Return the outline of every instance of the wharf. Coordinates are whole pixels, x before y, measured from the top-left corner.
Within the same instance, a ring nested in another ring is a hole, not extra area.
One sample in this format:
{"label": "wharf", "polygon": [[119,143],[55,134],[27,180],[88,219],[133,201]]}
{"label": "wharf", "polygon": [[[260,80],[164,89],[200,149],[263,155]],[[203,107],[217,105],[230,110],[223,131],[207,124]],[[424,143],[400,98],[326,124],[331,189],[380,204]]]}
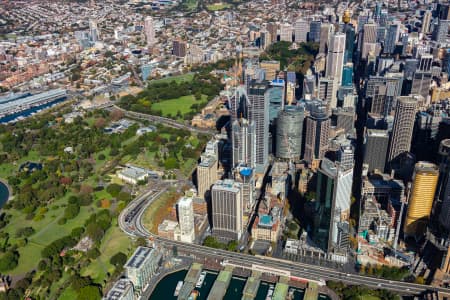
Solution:
{"label": "wharf", "polygon": [[185,277],[184,283],[180,290],[179,295],[177,299],[180,300],[186,300],[188,299],[198,280],[202,271],[202,265],[198,263],[193,263]]}
{"label": "wharf", "polygon": [[226,266],[224,270],[220,271],[220,272],[216,280],[213,285],[211,290],[208,296],[207,300],[222,300],[224,297],[226,293],[232,278],[232,274],[233,268],[232,266]]}

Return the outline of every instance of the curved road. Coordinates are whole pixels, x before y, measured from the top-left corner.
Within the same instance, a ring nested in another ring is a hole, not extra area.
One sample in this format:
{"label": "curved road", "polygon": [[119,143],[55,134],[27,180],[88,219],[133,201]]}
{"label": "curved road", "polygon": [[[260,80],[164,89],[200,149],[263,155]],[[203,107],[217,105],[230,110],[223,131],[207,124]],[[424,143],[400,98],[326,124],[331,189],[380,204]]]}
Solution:
{"label": "curved road", "polygon": [[254,264],[257,265],[290,271],[292,275],[313,280],[328,280],[341,281],[348,284],[357,285],[363,285],[373,288],[381,288],[394,291],[403,294],[419,294],[428,290],[438,291],[444,293],[450,293],[450,289],[444,288],[436,288],[424,285],[383,279],[341,272],[330,268],[278,259],[267,257],[255,256],[206,247],[201,245],[179,242],[160,237],[149,232],[142,224],[141,219],[145,209],[167,189],[167,184],[155,187],[151,190],[139,196],[128,205],[122,212],[119,217],[119,224],[122,230],[129,235],[135,237],[151,238],[154,241],[166,247],[177,247],[179,251],[190,253],[198,257],[215,257],[219,259],[225,259],[234,264],[250,267]]}

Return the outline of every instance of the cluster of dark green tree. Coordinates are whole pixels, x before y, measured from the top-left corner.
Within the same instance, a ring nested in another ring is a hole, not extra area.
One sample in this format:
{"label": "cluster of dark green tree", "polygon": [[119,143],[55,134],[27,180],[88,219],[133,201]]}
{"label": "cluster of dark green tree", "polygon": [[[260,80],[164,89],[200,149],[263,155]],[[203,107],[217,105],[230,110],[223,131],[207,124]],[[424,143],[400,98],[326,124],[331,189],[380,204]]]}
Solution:
{"label": "cluster of dark green tree", "polygon": [[[156,115],[162,115],[161,111],[152,108],[152,104],[155,103],[167,100],[176,99],[183,96],[191,95],[195,95],[196,100],[200,101],[202,95],[206,95],[208,101],[212,100],[223,89],[223,85],[220,81],[220,79],[207,73],[197,73],[194,76],[192,81],[184,81],[177,83],[176,81],[166,82],[159,82],[151,83],[146,89],[135,96],[131,95],[127,95],[121,98],[119,102],[119,106],[127,110]],[[183,116],[186,119],[190,119],[204,107],[208,102],[199,102],[195,105],[191,106],[191,111]],[[181,117],[181,114],[177,117]]]}
{"label": "cluster of dark green tree", "polygon": [[288,70],[298,72],[296,73],[306,74],[306,72],[314,62],[314,59],[318,52],[319,44],[311,42],[305,43],[301,43],[297,49],[291,49],[292,43],[284,41],[280,41],[271,45],[260,57],[260,61],[265,60],[273,60],[280,61],[280,66],[283,71],[287,66]]}
{"label": "cluster of dark green tree", "polygon": [[[107,122],[99,111],[95,116],[96,122],[91,126],[80,118],[75,119],[74,123],[49,126],[50,119],[43,123],[39,120],[35,120],[29,123],[31,130],[27,130],[18,123],[18,127],[0,126],[0,139],[2,146],[4,162],[13,162],[28,154],[32,150],[37,152],[41,157],[42,169],[35,169],[32,173],[25,170],[12,175],[8,178],[8,182],[14,191],[15,199],[6,205],[6,208],[12,207],[26,213],[29,219],[34,218],[36,209],[41,206],[45,206],[54,199],[62,198],[69,190],[76,192],[79,199],[78,206],[89,205],[92,201],[90,192],[82,192],[83,181],[94,174],[95,154],[109,147],[111,156],[118,155],[136,154],[139,150],[134,142],[124,146],[123,142],[135,135],[137,125],[132,126],[122,133],[108,135],[103,132],[102,124]],[[76,216],[76,203],[71,203],[67,211],[66,219],[70,219]],[[65,148],[70,146],[74,149],[72,153],[63,152]],[[34,126],[41,127],[35,130]]]}
{"label": "cluster of dark green tree", "polygon": [[213,236],[209,236],[207,237],[206,237],[203,243],[203,245],[209,247],[218,249],[222,249],[230,251],[237,251],[238,243],[237,241],[233,240],[227,243],[227,244],[220,242],[215,238]]}
{"label": "cluster of dark green tree", "polygon": [[399,296],[392,292],[387,290],[379,289],[374,290],[364,286],[358,285],[352,285],[348,286],[341,282],[327,281],[327,286],[331,289],[338,295],[339,299],[346,300],[356,300],[363,299],[370,296],[376,297],[382,300],[401,300],[400,296]]}
{"label": "cluster of dark green tree", "polygon": [[401,268],[385,266],[386,265],[380,266],[373,266],[369,264],[365,265],[363,265],[359,266],[359,272],[364,275],[367,275],[379,277],[387,279],[396,280],[402,280],[409,276],[410,274],[409,269],[405,267],[406,268]]}

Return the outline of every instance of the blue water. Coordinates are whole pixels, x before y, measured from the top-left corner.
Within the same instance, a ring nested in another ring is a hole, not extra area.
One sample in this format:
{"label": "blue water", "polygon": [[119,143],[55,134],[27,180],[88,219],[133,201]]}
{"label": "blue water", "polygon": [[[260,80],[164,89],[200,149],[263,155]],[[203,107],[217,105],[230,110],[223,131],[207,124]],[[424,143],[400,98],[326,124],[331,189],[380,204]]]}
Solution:
{"label": "blue water", "polygon": [[[178,298],[173,296],[174,291],[178,281],[184,280],[188,270],[184,270],[169,275],[163,278],[158,284],[148,300],[171,300],[171,299],[175,300]],[[225,295],[224,300],[230,300],[241,299],[243,290],[246,282],[243,278],[233,277]],[[200,294],[197,300],[206,300],[213,285],[213,284],[217,277],[217,273],[208,272],[203,285],[199,290]],[[270,285],[266,282],[261,282],[257,295],[255,300],[265,300]],[[304,290],[299,289],[295,289],[294,296],[294,300],[302,300],[304,297]],[[319,299],[329,300],[329,298],[323,295],[320,295]]]}
{"label": "blue water", "polygon": [[55,100],[51,102],[22,111],[17,113],[5,116],[1,118],[0,119],[0,123],[7,123],[14,120],[15,119],[20,116],[27,117],[28,117],[33,113],[38,112],[36,111],[41,110],[49,108],[57,104],[66,100],[68,98],[64,97]]}
{"label": "blue water", "polygon": [[9,193],[8,189],[4,183],[0,182],[0,208],[5,204],[8,199],[9,195]]}

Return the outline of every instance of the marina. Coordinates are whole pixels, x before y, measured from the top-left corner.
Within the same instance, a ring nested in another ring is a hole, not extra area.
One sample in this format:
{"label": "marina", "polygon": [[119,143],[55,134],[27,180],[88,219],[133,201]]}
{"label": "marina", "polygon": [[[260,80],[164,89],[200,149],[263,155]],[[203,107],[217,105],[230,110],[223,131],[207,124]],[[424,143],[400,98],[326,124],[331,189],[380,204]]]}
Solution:
{"label": "marina", "polygon": [[67,91],[63,89],[56,89],[33,95],[29,94],[11,95],[0,98],[0,123],[16,122],[22,120],[43,110],[51,107],[60,102],[67,100]]}
{"label": "marina", "polygon": [[[175,297],[175,293],[179,288],[180,281],[186,283],[189,274],[188,270],[182,270],[166,276],[160,281],[151,295],[147,300],[172,299],[182,299],[186,300],[193,299],[201,300],[206,299],[215,299],[234,300],[239,299],[274,300],[282,299],[299,300],[314,299],[307,296],[304,289],[297,288],[278,283],[276,284],[258,280],[254,276],[246,278],[231,275],[230,271],[225,271],[225,273],[207,270],[203,270],[206,274],[203,285],[199,288],[193,287],[191,291],[186,291],[184,295],[180,293]],[[329,300],[328,296],[316,294],[315,299],[324,300]],[[220,298],[216,298],[217,294],[224,295]],[[198,270],[198,265],[193,269]],[[225,290],[220,289],[226,286]],[[191,275],[196,273],[191,271]],[[277,291],[278,284],[280,286]]]}

